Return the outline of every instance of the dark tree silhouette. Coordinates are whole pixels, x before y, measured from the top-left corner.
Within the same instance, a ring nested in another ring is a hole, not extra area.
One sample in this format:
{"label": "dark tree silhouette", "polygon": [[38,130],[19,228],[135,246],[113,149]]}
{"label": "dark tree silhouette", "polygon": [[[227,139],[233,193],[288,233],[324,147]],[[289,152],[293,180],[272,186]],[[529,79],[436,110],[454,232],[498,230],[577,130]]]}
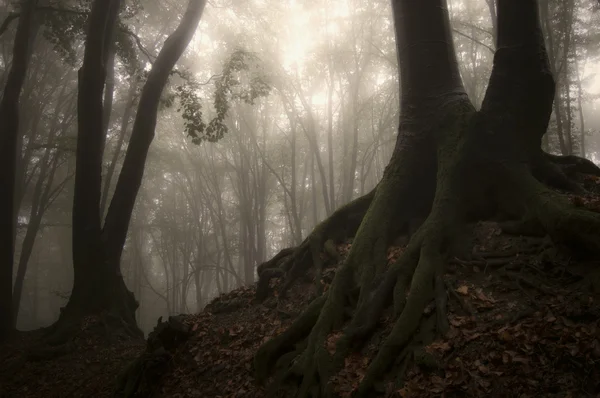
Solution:
{"label": "dark tree silhouette", "polygon": [[15,205],[15,192],[17,160],[17,147],[19,128],[19,101],[22,89],[26,76],[34,40],[38,29],[38,25],[35,20],[35,12],[38,0],[28,0],[23,2],[13,46],[13,58],[0,106],[0,246],[0,339],[6,337],[13,328],[12,317],[12,290],[16,212]]}
{"label": "dark tree silhouette", "polygon": [[206,0],[190,0],[178,27],[167,39],[153,64],[141,93],[132,132],[119,178],[103,226],[101,211],[101,183],[102,159],[105,136],[103,94],[105,89],[110,41],[114,39],[113,30],[116,26],[121,0],[95,0],[92,5],[88,26],[83,64],[79,72],[78,134],[73,212],[73,250],[74,284],[69,300],[54,328],[57,337],[68,336],[71,329],[84,316],[101,314],[106,324],[134,335],[140,335],[135,318],[135,311],[138,305],[132,293],[127,289],[120,271],[120,261],[133,209],[143,176],[147,154],[154,136],[161,94],[175,65],[192,39],[200,20]]}
{"label": "dark tree silhouette", "polygon": [[[430,343],[435,335],[447,332],[446,295],[443,277],[446,258],[470,254],[465,248],[468,221],[502,216],[511,221],[506,227],[543,230],[555,241],[596,252],[600,250],[600,217],[595,213],[572,206],[566,198],[552,188],[581,192],[581,187],[565,174],[559,164],[570,163],[574,168],[598,174],[599,169],[589,162],[575,157],[551,157],[541,150],[541,140],[549,124],[555,88],[540,27],[537,0],[497,0],[497,49],[488,89],[480,111],[476,111],[464,90],[457,64],[445,0],[418,1],[392,0],[401,78],[401,118],[395,150],[381,181],[372,193],[346,205],[320,224],[299,247],[285,250],[259,268],[259,293],[264,297],[270,277],[286,275],[285,289],[310,266],[322,267],[321,251],[343,230],[345,236],[354,236],[351,252],[340,266],[328,291],[316,299],[288,330],[263,345],[255,357],[255,368],[259,379],[266,379],[277,361],[277,383],[299,380],[298,397],[329,395],[327,381],[343,363],[349,351],[367,340],[377,324],[383,310],[390,305],[394,307],[395,326],[370,365],[358,391],[358,396],[371,396],[373,386],[396,361],[408,360],[412,347]],[[403,254],[395,263],[386,268],[387,249],[399,233],[423,219]],[[326,340],[330,332],[344,328],[333,357],[326,349]],[[428,318],[422,312],[432,300],[436,306],[436,313]]]}

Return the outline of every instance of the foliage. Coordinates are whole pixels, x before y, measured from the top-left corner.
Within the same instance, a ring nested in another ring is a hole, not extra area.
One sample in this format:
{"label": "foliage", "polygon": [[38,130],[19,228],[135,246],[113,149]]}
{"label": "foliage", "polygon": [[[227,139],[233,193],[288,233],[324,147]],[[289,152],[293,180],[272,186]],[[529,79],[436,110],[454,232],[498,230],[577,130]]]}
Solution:
{"label": "foliage", "polygon": [[[88,15],[90,11],[91,1],[72,2],[65,0],[58,0],[43,8],[44,12],[44,26],[43,35],[54,47],[57,52],[68,65],[75,67],[78,61],[77,53],[79,45],[84,38]],[[135,18],[143,9],[141,0],[126,1],[122,7],[115,37],[116,53],[122,61],[128,74],[133,76],[140,68],[140,62],[136,48],[136,38],[126,23]]]}
{"label": "foliage", "polygon": [[253,105],[258,98],[265,97],[270,93],[270,87],[265,76],[257,71],[260,60],[255,54],[242,49],[237,49],[229,57],[224,65],[222,74],[215,83],[215,87],[213,104],[216,114],[208,124],[203,120],[202,101],[199,93],[201,84],[188,75],[183,75],[185,83],[176,88],[177,95],[180,105],[178,109],[182,114],[185,124],[185,130],[188,136],[192,137],[192,143],[199,144],[204,141],[215,142],[221,139],[228,131],[225,120],[232,101],[241,101],[248,104]]}
{"label": "foliage", "polygon": [[[45,12],[43,35],[49,42],[53,44],[54,48],[69,66],[75,66],[78,61],[77,56],[77,42],[83,39],[88,14],[90,10],[90,1],[87,0],[68,8],[64,6],[65,1],[58,1],[54,3],[52,7],[55,11]],[[59,10],[69,10],[67,11],[57,11]]]}

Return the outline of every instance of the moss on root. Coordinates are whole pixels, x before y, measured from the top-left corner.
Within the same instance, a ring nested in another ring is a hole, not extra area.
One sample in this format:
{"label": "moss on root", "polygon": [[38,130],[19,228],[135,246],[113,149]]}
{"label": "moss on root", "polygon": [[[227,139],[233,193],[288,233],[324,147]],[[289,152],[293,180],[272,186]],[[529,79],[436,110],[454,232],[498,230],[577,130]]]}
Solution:
{"label": "moss on root", "polygon": [[[272,259],[260,265],[257,269],[259,277],[257,292],[257,299],[262,302],[269,294],[270,290],[269,283],[272,278],[284,277],[284,283],[279,295],[285,297],[286,292],[297,279],[306,274],[310,268],[314,267],[318,276],[322,273],[324,262],[320,255],[325,247],[325,253],[331,262],[337,262],[339,258],[334,244],[355,235],[357,230],[375,195],[377,187],[368,194],[356,199],[335,211],[331,216],[317,225],[309,236],[297,247],[283,249]],[[317,276],[316,280],[319,287],[319,279]]]}
{"label": "moss on root", "polygon": [[[428,163],[417,149],[427,144],[428,140],[418,140],[393,156],[356,233],[350,253],[338,270],[327,293],[316,300],[310,307],[286,332],[263,345],[255,357],[255,367],[258,379],[265,380],[277,358],[282,358],[283,369],[279,370],[275,378],[279,384],[299,377],[297,396],[331,396],[332,392],[328,381],[350,351],[366,341],[375,329],[383,311],[393,302],[397,317],[396,324],[376,358],[372,361],[357,393],[367,396],[377,380],[382,377],[400,354],[407,357],[412,352],[410,346],[423,322],[423,310],[434,299],[440,308],[433,322],[439,321],[440,325],[432,329],[444,332],[447,328],[445,309],[445,291],[442,277],[445,260],[451,246],[453,233],[460,225],[462,203],[457,194],[464,190],[460,174],[464,167],[462,158],[453,156],[457,149],[466,150],[461,141],[469,124],[474,109],[462,100],[451,104],[439,121],[430,126],[432,134],[440,128],[448,131],[435,157],[445,165],[438,168],[437,189],[431,213],[411,239],[404,255],[387,267],[387,250],[395,237],[399,225],[407,223],[417,209],[414,203],[416,197],[423,197],[428,188],[423,188],[415,194],[415,188],[430,185],[419,180],[425,176],[433,177],[429,170],[423,168],[417,174],[418,167]],[[313,233],[313,258],[318,257],[323,249],[324,228],[320,225]],[[327,339],[330,334],[343,328],[343,334],[336,345],[336,353],[332,356],[327,349]],[[431,204],[418,203],[421,208],[431,208]],[[347,325],[349,309],[353,312]]]}
{"label": "moss on root", "polygon": [[[435,193],[428,217],[411,239],[402,257],[387,267],[387,250],[394,237],[394,227],[408,221],[410,212],[416,210],[411,204],[411,190],[416,186],[414,170],[419,153],[407,151],[394,155],[381,181],[369,202],[369,206],[356,233],[351,250],[337,272],[329,290],[313,302],[305,313],[285,332],[263,345],[255,357],[255,368],[258,379],[265,382],[275,366],[275,382],[269,391],[274,392],[283,384],[296,385],[298,397],[333,396],[328,380],[342,366],[346,357],[365,343],[375,330],[385,309],[392,305],[395,324],[370,365],[356,392],[356,396],[370,397],[378,383],[391,369],[399,379],[411,361],[419,360],[422,347],[449,330],[446,312],[447,296],[443,273],[448,257],[454,254],[464,237],[456,232],[464,229],[465,221],[473,207],[488,207],[526,221],[531,231],[546,233],[555,241],[594,252],[600,252],[600,215],[572,206],[564,196],[550,189],[536,178],[534,166],[512,157],[510,151],[503,155],[481,147],[488,144],[479,136],[480,120],[468,102],[457,101],[431,130],[436,133],[438,145],[436,157],[438,162]],[[331,252],[331,225],[339,225],[327,219],[311,235],[303,249],[306,261],[302,266],[323,267],[319,259],[322,251]],[[333,355],[327,349],[328,336],[342,330]],[[425,307],[433,303],[437,309],[432,315],[424,316]],[[487,192],[501,193],[492,204],[480,202],[491,199]],[[288,274],[298,265],[290,267],[278,266]],[[291,258],[296,262],[299,257],[297,248]],[[480,153],[492,154],[488,159]]]}

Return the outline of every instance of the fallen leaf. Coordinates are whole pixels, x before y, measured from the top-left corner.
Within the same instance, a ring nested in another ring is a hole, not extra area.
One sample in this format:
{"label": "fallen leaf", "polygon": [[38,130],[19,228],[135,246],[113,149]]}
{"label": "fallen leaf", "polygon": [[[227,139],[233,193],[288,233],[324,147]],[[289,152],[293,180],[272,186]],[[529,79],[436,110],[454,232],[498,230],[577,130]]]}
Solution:
{"label": "fallen leaf", "polygon": [[458,292],[458,293],[465,296],[468,295],[469,290],[468,286],[464,285],[463,285],[456,289],[456,292]]}

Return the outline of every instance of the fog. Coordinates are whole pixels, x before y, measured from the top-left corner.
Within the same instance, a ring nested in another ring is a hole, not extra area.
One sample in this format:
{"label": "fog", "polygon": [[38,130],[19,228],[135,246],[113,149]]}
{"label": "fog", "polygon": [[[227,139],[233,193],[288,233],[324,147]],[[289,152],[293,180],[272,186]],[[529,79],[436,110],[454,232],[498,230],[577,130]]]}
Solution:
{"label": "fog", "polygon": [[[256,267],[285,247],[298,245],[317,224],[342,205],[369,192],[379,182],[393,150],[399,122],[398,58],[389,1],[351,0],[327,1],[215,0],[207,4],[195,36],[172,72],[161,99],[155,135],[147,158],[142,186],[136,201],[121,261],[121,273],[140,305],[135,316],[144,333],[153,329],[159,316],[200,311],[214,297],[257,280]],[[72,242],[72,211],[77,131],[77,72],[83,60],[84,35],[63,12],[50,13],[36,38],[20,102],[21,116],[17,184],[17,221],[13,282],[23,281],[16,327],[21,330],[36,329],[56,322],[69,297],[73,283]],[[583,156],[600,163],[600,15],[591,0],[575,0],[571,9],[558,0],[549,0],[548,15],[541,14],[552,68],[557,80],[556,106],[542,146],[550,153]],[[108,122],[102,169],[102,213],[106,215],[127,148],[142,85],[167,36],[176,28],[185,9],[185,1],[139,0],[131,3],[124,36],[117,48],[114,64],[114,93]],[[476,108],[481,105],[492,67],[495,32],[486,0],[454,0],[449,3],[455,45],[465,88]],[[209,123],[219,117],[218,93],[224,77],[229,75],[224,135],[212,137],[194,123]],[[0,75],[4,87],[13,56],[12,49],[17,23],[11,23],[0,38]],[[49,7],[86,8],[75,1],[51,2]],[[14,12],[13,5],[2,2],[2,20]]]}

